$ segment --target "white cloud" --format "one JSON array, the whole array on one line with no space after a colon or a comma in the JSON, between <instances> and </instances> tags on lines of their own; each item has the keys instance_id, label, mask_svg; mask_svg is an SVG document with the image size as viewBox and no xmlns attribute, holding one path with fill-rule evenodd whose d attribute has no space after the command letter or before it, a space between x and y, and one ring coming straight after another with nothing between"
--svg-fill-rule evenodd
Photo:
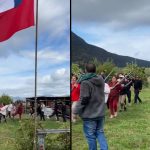
<instances>
[{"instance_id":1,"label":"white cloud","mask_svg":"<svg viewBox=\"0 0 150 150\"><path fill-rule=\"evenodd\" d=\"M127 0L123 1L119 0L81 0L72 0L72 15L73 23L77 23L77 22L81 24L95 23L100 25L104 24L106 26L117 29L122 28L120 29L125 28L130 29L128 28L133 28L136 26L149 26L150 24L149 14L150 8L150 1L148 0Z\"/></svg>"},{"instance_id":2,"label":"white cloud","mask_svg":"<svg viewBox=\"0 0 150 150\"><path fill-rule=\"evenodd\" d=\"M38 52L38 90L37 95L60 95L69 94L69 79L67 74L71 74L69 72L65 73L69 66L70 56L69 51L70 53L69 44L69 40L70 16L69 18L70 12L70 1L66 0L39 0L39 29ZM4 85L0 87L0 94L4 93L8 94L12 96L19 96L23 97L30 96L34 96L34 60L35 52L34 54L35 34L35 26L30 28L26 29L16 33L13 37L6 41L0 43L0 85ZM59 79L59 75L62 77ZM55 83L55 85L52 84Z\"/></svg>"},{"instance_id":3,"label":"white cloud","mask_svg":"<svg viewBox=\"0 0 150 150\"><path fill-rule=\"evenodd\" d=\"M64 38L65 43L68 39L69 35L69 33L66 34L66 31L68 31L70 27L70 14L69 9L70 11L69 5L70 7L70 2L67 0L60 0L62 1L56 0L39 0L39 31L38 29L39 35L39 43L37 44L41 45L40 42L42 42L42 45L46 44L47 42L52 45L53 43L59 39ZM17 32L15 35L8 40L0 43L0 57L7 57L12 54L18 54L20 50L24 50L30 48L28 47L33 47L33 51L34 50L35 38L35 27L30 27L30 28Z\"/></svg>"},{"instance_id":4,"label":"white cloud","mask_svg":"<svg viewBox=\"0 0 150 150\"><path fill-rule=\"evenodd\" d=\"M50 74L46 74L44 75L38 76L37 93L38 96L49 95L47 96L52 96L52 95L56 96L69 95L70 91L70 71L65 68L61 68L56 70ZM21 97L27 97L34 96L34 78L33 76L29 76L27 77L14 77L10 78L4 77L3 80L1 79L0 78L0 82L3 86L0 87L0 95L4 93L14 97L20 96ZM17 84L16 82L17 80Z\"/></svg>"}]
</instances>

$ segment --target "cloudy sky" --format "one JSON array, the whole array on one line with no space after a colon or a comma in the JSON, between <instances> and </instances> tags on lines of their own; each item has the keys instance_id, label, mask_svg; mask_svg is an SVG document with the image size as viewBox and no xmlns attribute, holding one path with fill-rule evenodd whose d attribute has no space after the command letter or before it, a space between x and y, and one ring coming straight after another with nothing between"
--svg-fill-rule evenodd
<instances>
[{"instance_id":1,"label":"cloudy sky","mask_svg":"<svg viewBox=\"0 0 150 150\"><path fill-rule=\"evenodd\" d=\"M130 56L150 61L150 57L149 53L150 49L150 15L149 17L150 11L150 0L81 0L72 0L72 31L74 32L83 38L89 43L103 48L111 52L123 55Z\"/></svg>"},{"instance_id":2,"label":"cloudy sky","mask_svg":"<svg viewBox=\"0 0 150 150\"><path fill-rule=\"evenodd\" d=\"M54 96L69 95L70 85L69 81L70 73L70 11L70 5L68 0L39 0L39 30L38 53L38 87L37 95L47 96L54 95ZM34 96L34 46L35 40L34 36L35 32L35 27L31 27L16 33L13 37L6 41L0 43L0 95L4 93L14 97L25 97Z\"/></svg>"}]
</instances>

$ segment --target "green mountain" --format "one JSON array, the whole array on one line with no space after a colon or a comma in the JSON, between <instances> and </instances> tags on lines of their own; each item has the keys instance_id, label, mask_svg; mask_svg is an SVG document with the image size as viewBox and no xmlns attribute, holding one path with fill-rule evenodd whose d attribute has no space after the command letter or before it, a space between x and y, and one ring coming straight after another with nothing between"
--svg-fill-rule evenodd
<instances>
[{"instance_id":1,"label":"green mountain","mask_svg":"<svg viewBox=\"0 0 150 150\"><path fill-rule=\"evenodd\" d=\"M71 55L73 63L77 63L82 64L87 63L92 60L94 59L92 58L97 58L98 61L104 62L108 60L112 60L118 67L122 67L126 66L126 63L131 63L136 61L137 64L142 67L150 67L150 61L147 61L139 59L133 58L134 57L123 56L108 52L108 51L102 48L89 44L86 42L81 38L74 33L72 31L71 36Z\"/></svg>"}]
</instances>

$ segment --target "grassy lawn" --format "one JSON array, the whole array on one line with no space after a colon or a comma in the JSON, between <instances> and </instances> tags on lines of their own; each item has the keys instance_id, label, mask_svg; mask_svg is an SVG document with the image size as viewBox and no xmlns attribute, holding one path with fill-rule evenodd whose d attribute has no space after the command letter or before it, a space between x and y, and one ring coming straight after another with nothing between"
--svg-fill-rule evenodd
<instances>
[{"instance_id":1,"label":"grassy lawn","mask_svg":"<svg viewBox=\"0 0 150 150\"><path fill-rule=\"evenodd\" d=\"M109 119L109 115L108 111L106 112L105 133L108 140L109 148L109 150L150 150L150 94L149 89L144 89L140 94L141 99L143 100L143 104L138 104L136 105L132 104L132 106L128 106L128 108L127 112L123 112L119 113L118 117L114 119ZM10 120L9 119L7 123L1 123L0 126L0 150L15 150L14 147L14 141L16 134L16 132L19 127L19 120L17 119L15 120ZM72 133L73 137L72 138L73 150L87 150L87 144L82 131L82 122L80 121L75 124L74 123L72 129ZM65 124L61 122L57 122L54 120L48 120L44 122L42 122L43 127L48 129L54 129L61 128L67 126L69 126L69 122ZM27 118L26 116L23 118Z\"/></svg>"},{"instance_id":2,"label":"grassy lawn","mask_svg":"<svg viewBox=\"0 0 150 150\"><path fill-rule=\"evenodd\" d=\"M144 103L135 105L136 104L132 104L132 106L128 106L128 108L127 112L120 112L117 118L113 119L109 119L108 111L106 112L105 133L108 141L109 149L110 150L150 150L150 90L148 89L144 89L140 94L140 96ZM81 121L77 122L79 123L73 124L72 129L73 131L72 136L73 134L72 140L73 146L73 150L87 150L87 144L82 131L82 123ZM133 97L132 100L133 102Z\"/></svg>"},{"instance_id":3,"label":"grassy lawn","mask_svg":"<svg viewBox=\"0 0 150 150\"><path fill-rule=\"evenodd\" d=\"M1 123L0 126L0 150L15 150L14 145L15 138L16 136L16 132L19 127L19 121L18 119L12 120L8 119L7 122L8 123ZM69 121L66 123L61 122L63 121L57 122L53 119L54 120L49 120L43 121L41 122L43 127L46 129L50 129L69 128ZM26 119L27 119L27 115L26 117L25 115L23 120Z\"/></svg>"}]
</instances>

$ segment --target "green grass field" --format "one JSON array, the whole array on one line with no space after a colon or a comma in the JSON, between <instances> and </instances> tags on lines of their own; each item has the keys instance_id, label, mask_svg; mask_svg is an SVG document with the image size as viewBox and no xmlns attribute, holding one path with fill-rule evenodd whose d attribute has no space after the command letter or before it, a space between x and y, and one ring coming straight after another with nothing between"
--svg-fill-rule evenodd
<instances>
[{"instance_id":1,"label":"green grass field","mask_svg":"<svg viewBox=\"0 0 150 150\"><path fill-rule=\"evenodd\" d=\"M12 120L8 119L6 124L5 122L4 124L4 122L0 124L0 150L15 150L15 144L14 146L15 141L15 137L17 136L16 134L17 130L19 127L19 119ZM43 121L41 122L42 126L46 129L51 129L68 128L70 125L69 121L66 123L61 122L63 121L57 122L56 122L54 118L53 120L49 120ZM29 119L27 116L26 117L25 115L23 120L28 118Z\"/></svg>"},{"instance_id":2,"label":"green grass field","mask_svg":"<svg viewBox=\"0 0 150 150\"><path fill-rule=\"evenodd\" d=\"M132 106L128 107L128 108L127 112L123 112L119 113L118 117L114 119L109 119L109 115L107 110L106 114L105 131L109 146L109 150L150 150L150 94L149 89L145 89L141 92L140 97L142 98L143 102L142 104L138 104L136 105L132 104ZM10 120L9 119L7 123L1 123L0 126L0 150L15 150L14 147L13 142L16 136L16 132L19 127L19 123L18 119L14 120ZM80 121L75 124L73 124L72 129L72 144L73 150L87 150L87 144L82 131L82 122ZM46 128L53 129L62 128L62 122L57 122L53 120L48 120L44 122L42 122L43 127ZM69 123L67 123L68 127Z\"/></svg>"},{"instance_id":3,"label":"green grass field","mask_svg":"<svg viewBox=\"0 0 150 150\"><path fill-rule=\"evenodd\" d=\"M150 150L150 90L148 89L144 89L140 94L140 96L144 103L135 105L136 104L132 104L132 106L128 106L128 108L127 112L121 112L119 113L117 118L111 119L109 119L109 116L108 111L106 112L105 133L106 136L108 141L109 149L110 150ZM75 124L72 125L72 135L73 150L87 150L87 144L82 131L82 122L80 121ZM133 97L132 100L133 102Z\"/></svg>"}]
</instances>

